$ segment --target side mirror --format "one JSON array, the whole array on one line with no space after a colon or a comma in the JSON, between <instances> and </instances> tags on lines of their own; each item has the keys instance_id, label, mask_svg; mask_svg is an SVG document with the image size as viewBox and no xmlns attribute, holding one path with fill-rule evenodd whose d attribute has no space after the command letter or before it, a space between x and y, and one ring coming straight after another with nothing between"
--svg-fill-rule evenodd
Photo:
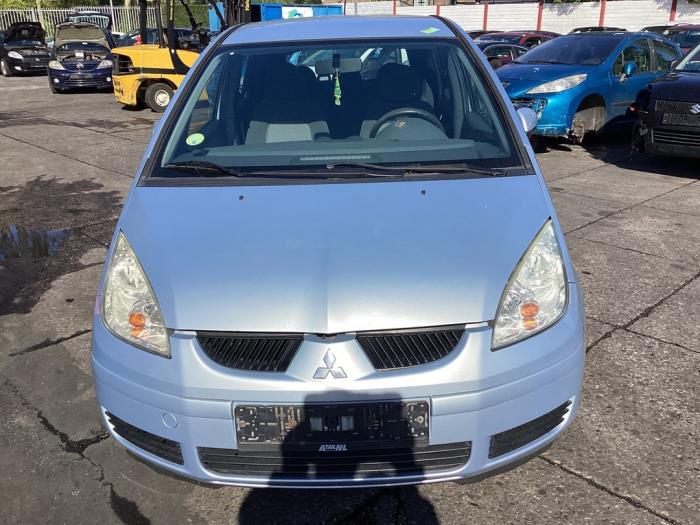
<instances>
[{"instance_id":1,"label":"side mirror","mask_svg":"<svg viewBox=\"0 0 700 525\"><path fill-rule=\"evenodd\" d=\"M538 119L536 112L532 109L528 107L518 107L517 110L517 114L524 129L528 133L535 129Z\"/></svg>"},{"instance_id":2,"label":"side mirror","mask_svg":"<svg viewBox=\"0 0 700 525\"><path fill-rule=\"evenodd\" d=\"M620 81L623 82L629 77L633 75L635 73L636 69L636 64L633 62L627 62L623 67L622 73L620 75Z\"/></svg>"}]
</instances>

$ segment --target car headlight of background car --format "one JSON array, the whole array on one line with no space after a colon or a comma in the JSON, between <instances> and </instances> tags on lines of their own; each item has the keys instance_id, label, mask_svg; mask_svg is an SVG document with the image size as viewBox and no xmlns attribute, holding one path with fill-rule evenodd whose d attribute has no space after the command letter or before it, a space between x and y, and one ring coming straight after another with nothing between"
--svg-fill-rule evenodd
<instances>
[{"instance_id":1,"label":"car headlight of background car","mask_svg":"<svg viewBox=\"0 0 700 525\"><path fill-rule=\"evenodd\" d=\"M570 89L577 86L586 80L588 74L579 74L566 77L545 83L535 87L526 92L528 94L557 93Z\"/></svg>"},{"instance_id":2,"label":"car headlight of background car","mask_svg":"<svg viewBox=\"0 0 700 525\"><path fill-rule=\"evenodd\" d=\"M9 51L8 53L8 57L11 58L23 60L23 57L19 52L15 51Z\"/></svg>"},{"instance_id":3,"label":"car headlight of background car","mask_svg":"<svg viewBox=\"0 0 700 525\"><path fill-rule=\"evenodd\" d=\"M494 324L492 343L492 350L497 350L533 335L547 328L557 321L565 310L567 301L567 286L563 261L552 223L549 219L532 242L520 261L507 283L499 306Z\"/></svg>"},{"instance_id":4,"label":"car headlight of background car","mask_svg":"<svg viewBox=\"0 0 700 525\"><path fill-rule=\"evenodd\" d=\"M65 69L62 65L58 60L53 60L49 61L48 66L50 69L63 70Z\"/></svg>"},{"instance_id":5,"label":"car headlight of background car","mask_svg":"<svg viewBox=\"0 0 700 525\"><path fill-rule=\"evenodd\" d=\"M113 66L113 64L111 60L102 60L97 67L99 69L112 68Z\"/></svg>"},{"instance_id":6,"label":"car headlight of background car","mask_svg":"<svg viewBox=\"0 0 700 525\"><path fill-rule=\"evenodd\" d=\"M168 335L160 308L144 271L124 235L120 231L106 275L104 288L103 317L105 326L117 336L140 348L166 357L170 356Z\"/></svg>"}]
</instances>

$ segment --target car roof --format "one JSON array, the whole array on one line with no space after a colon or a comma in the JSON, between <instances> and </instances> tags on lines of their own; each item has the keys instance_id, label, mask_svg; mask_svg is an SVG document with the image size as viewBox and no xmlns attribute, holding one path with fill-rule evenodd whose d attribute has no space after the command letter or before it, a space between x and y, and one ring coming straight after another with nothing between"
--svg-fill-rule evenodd
<instances>
[{"instance_id":1,"label":"car roof","mask_svg":"<svg viewBox=\"0 0 700 525\"><path fill-rule=\"evenodd\" d=\"M456 38L452 30L439 19L430 17L408 16L333 16L313 17L290 20L275 20L245 24L239 27L225 37L224 45L287 42L306 42L324 40L348 40L386 38Z\"/></svg>"}]
</instances>

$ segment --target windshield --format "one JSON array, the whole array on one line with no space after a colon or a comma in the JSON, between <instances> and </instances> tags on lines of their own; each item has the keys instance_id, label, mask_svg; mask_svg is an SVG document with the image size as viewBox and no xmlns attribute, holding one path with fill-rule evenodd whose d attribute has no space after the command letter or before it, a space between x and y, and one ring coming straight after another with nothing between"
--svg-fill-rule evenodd
<instances>
[{"instance_id":1,"label":"windshield","mask_svg":"<svg viewBox=\"0 0 700 525\"><path fill-rule=\"evenodd\" d=\"M519 58L516 62L532 64L537 63L547 63L573 65L600 65L613 52L620 42L620 38L612 36L605 36L582 33L574 35L562 36L544 43L534 48Z\"/></svg>"},{"instance_id":2,"label":"windshield","mask_svg":"<svg viewBox=\"0 0 700 525\"><path fill-rule=\"evenodd\" d=\"M299 46L223 48L210 61L176 117L152 177L180 177L193 175L173 165L186 163L248 170L271 170L330 169L336 165L383 165L466 164L484 168L521 167L522 163L511 134L504 125L505 119L475 65L457 42L433 39L417 41L387 41Z\"/></svg>"},{"instance_id":3,"label":"windshield","mask_svg":"<svg viewBox=\"0 0 700 525\"><path fill-rule=\"evenodd\" d=\"M700 45L698 45L695 50L691 51L679 64L675 69L681 71L700 72Z\"/></svg>"},{"instance_id":4,"label":"windshield","mask_svg":"<svg viewBox=\"0 0 700 525\"><path fill-rule=\"evenodd\" d=\"M700 28L696 29L686 30L681 31L671 32L668 36L671 40L678 44L681 48L686 49L695 47L696 45L700 43Z\"/></svg>"}]
</instances>

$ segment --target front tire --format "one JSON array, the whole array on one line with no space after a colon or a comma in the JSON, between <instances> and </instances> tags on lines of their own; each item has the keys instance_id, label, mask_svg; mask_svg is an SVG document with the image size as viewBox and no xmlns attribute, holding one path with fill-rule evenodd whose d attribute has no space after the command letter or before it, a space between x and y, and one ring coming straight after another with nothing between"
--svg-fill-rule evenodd
<instances>
[{"instance_id":1,"label":"front tire","mask_svg":"<svg viewBox=\"0 0 700 525\"><path fill-rule=\"evenodd\" d=\"M4 77L9 77L13 76L14 73L5 59L0 59L0 71Z\"/></svg>"},{"instance_id":2,"label":"front tire","mask_svg":"<svg viewBox=\"0 0 700 525\"><path fill-rule=\"evenodd\" d=\"M164 83L158 82L150 85L145 92L145 101L149 108L155 112L160 113L164 112L171 100L174 94L174 90L168 85Z\"/></svg>"}]
</instances>

